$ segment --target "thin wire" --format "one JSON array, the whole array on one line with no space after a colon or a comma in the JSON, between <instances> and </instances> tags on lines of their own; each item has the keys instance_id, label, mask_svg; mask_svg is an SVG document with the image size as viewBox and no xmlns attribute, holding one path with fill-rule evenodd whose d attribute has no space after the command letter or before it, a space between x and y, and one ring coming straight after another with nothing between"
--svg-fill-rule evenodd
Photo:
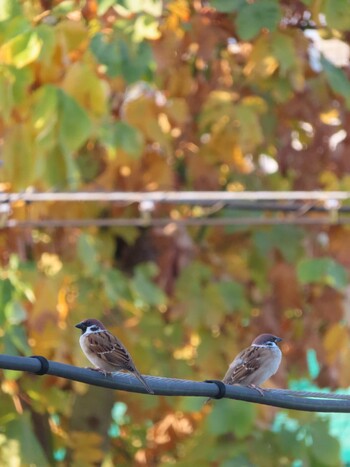
<instances>
[{"instance_id":1,"label":"thin wire","mask_svg":"<svg viewBox=\"0 0 350 467\"><path fill-rule=\"evenodd\" d=\"M140 203L146 201L158 203L175 203L200 204L203 202L222 202L229 203L233 201L280 200L299 200L303 201L308 200L324 201L335 200L341 201L350 199L350 192L346 191L268 191L250 191L236 192L214 191L185 191L181 192L175 191L133 192L41 192L42 193L26 191L19 193L0 193L0 202L14 202L18 201L33 202L57 202L97 201L104 202L111 201Z\"/></svg>"},{"instance_id":2,"label":"thin wire","mask_svg":"<svg viewBox=\"0 0 350 467\"><path fill-rule=\"evenodd\" d=\"M305 212L313 212L328 213L333 210L323 204L321 205L317 205L316 202L309 202L307 206L306 203L302 203L299 201L295 202L282 202L284 203L273 201L257 201L255 202L251 201L247 202L243 201L232 201L234 202L224 204L224 208L229 210L256 211L287 212L301 212L304 214L306 208L308 210ZM350 213L350 206L341 206L341 205L335 209L339 213Z\"/></svg>"},{"instance_id":3,"label":"thin wire","mask_svg":"<svg viewBox=\"0 0 350 467\"><path fill-rule=\"evenodd\" d=\"M0 228L45 228L68 227L87 227L91 226L104 227L121 227L134 226L138 227L155 226L163 226L173 223L185 226L282 225L341 225L350 223L350 219L344 215L350 213L350 206L341 206L341 202L350 198L350 192L324 192L320 191L278 192L179 192L82 192L38 193L29 191L20 193L0 193L0 207L1 213ZM109 218L89 219L54 219L18 220L10 218L11 204L17 201L29 203L38 202L113 202L125 207L134 203L139 203L140 218L124 218L113 219ZM197 216L176 219L168 218L153 218L152 213L158 203L180 203L192 206L197 205L209 207ZM248 217L212 216L225 208L227 212L233 209L237 212L242 211L248 211L265 212L265 217ZM295 213L295 217L269 216L268 212L277 214L288 213ZM312 212L327 213L327 216L305 216Z\"/></svg>"},{"instance_id":4,"label":"thin wire","mask_svg":"<svg viewBox=\"0 0 350 467\"><path fill-rule=\"evenodd\" d=\"M226 397L232 399L289 409L312 412L350 413L350 395L308 392L300 392L277 389L271 390L264 390L264 396L260 395L255 389L237 385L233 386L226 385ZM47 374L96 386L136 393L147 394L144 386L132 375L119 372L114 373L113 376L108 376L85 369L48 360L48 369ZM188 396L208 398L216 396L218 391L216 385L208 383L160 377L144 376L156 395L177 396ZM0 368L35 373L41 369L41 362L36 358L0 355Z\"/></svg>"},{"instance_id":5,"label":"thin wire","mask_svg":"<svg viewBox=\"0 0 350 467\"><path fill-rule=\"evenodd\" d=\"M299 217L295 216L285 217L276 217L272 218L263 216L259 218L245 217L236 218L218 217L211 218L201 217L195 217L182 219L162 218L152 218L148 219L138 218L118 218L88 219L58 219L18 221L14 219L4 221L0 228L46 228L69 227L127 227L131 226L140 227L162 227L171 224L175 224L185 226L224 226L245 225L249 226L274 225L307 225L311 226L324 225L343 225L350 224L350 217L339 217L333 220L330 216L316 217Z\"/></svg>"}]
</instances>

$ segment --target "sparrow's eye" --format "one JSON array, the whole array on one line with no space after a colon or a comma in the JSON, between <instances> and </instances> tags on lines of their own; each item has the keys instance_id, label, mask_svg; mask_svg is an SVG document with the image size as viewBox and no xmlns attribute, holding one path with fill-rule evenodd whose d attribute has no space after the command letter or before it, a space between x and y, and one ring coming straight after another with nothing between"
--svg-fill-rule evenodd
<instances>
[{"instance_id":1,"label":"sparrow's eye","mask_svg":"<svg viewBox=\"0 0 350 467\"><path fill-rule=\"evenodd\" d=\"M90 330L94 332L94 331L98 331L99 328L95 325L91 327Z\"/></svg>"}]
</instances>

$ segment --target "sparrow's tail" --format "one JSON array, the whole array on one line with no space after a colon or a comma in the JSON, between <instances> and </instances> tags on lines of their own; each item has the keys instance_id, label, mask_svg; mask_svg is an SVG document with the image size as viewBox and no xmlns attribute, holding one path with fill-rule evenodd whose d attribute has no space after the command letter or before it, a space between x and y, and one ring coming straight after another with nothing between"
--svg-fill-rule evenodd
<instances>
[{"instance_id":1,"label":"sparrow's tail","mask_svg":"<svg viewBox=\"0 0 350 467\"><path fill-rule=\"evenodd\" d=\"M142 375L135 369L132 373L136 376L139 381L143 384L146 389L148 393L153 394L154 394L154 392L147 383Z\"/></svg>"}]
</instances>

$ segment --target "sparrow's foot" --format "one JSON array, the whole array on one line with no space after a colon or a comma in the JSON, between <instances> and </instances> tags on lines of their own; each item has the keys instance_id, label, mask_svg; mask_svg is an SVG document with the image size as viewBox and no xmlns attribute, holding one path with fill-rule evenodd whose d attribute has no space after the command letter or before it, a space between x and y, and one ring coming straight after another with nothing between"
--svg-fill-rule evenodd
<instances>
[{"instance_id":1,"label":"sparrow's foot","mask_svg":"<svg viewBox=\"0 0 350 467\"><path fill-rule=\"evenodd\" d=\"M259 387L254 384L249 384L248 387L249 387L256 390L261 396L264 396L264 392L262 388Z\"/></svg>"},{"instance_id":2,"label":"sparrow's foot","mask_svg":"<svg viewBox=\"0 0 350 467\"><path fill-rule=\"evenodd\" d=\"M102 373L105 377L110 376L113 374L110 372L108 372L100 368L92 367L87 367L85 368L93 371L96 371Z\"/></svg>"}]
</instances>

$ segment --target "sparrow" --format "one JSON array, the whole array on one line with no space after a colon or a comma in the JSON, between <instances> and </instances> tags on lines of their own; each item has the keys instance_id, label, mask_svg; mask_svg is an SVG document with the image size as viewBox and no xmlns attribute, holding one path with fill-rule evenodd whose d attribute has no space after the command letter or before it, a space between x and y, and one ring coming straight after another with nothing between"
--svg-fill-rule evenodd
<instances>
[{"instance_id":1,"label":"sparrow","mask_svg":"<svg viewBox=\"0 0 350 467\"><path fill-rule=\"evenodd\" d=\"M87 319L75 325L75 327L81 329L82 333L79 340L80 345L83 352L88 359L96 368L91 368L92 370L99 371L105 374L111 373L122 370L132 373L144 386L149 394L154 394L154 392L149 386L141 374L136 368L131 356L127 350L117 337L110 333L102 323L96 319Z\"/></svg>"},{"instance_id":2,"label":"sparrow","mask_svg":"<svg viewBox=\"0 0 350 467\"><path fill-rule=\"evenodd\" d=\"M259 386L276 373L281 362L282 356L281 351L277 344L283 339L270 334L261 334L253 340L252 344L237 355L232 362L222 381L226 384L231 385L238 384L251 387L255 389L263 396L263 391ZM209 398L206 402L210 400Z\"/></svg>"}]
</instances>

